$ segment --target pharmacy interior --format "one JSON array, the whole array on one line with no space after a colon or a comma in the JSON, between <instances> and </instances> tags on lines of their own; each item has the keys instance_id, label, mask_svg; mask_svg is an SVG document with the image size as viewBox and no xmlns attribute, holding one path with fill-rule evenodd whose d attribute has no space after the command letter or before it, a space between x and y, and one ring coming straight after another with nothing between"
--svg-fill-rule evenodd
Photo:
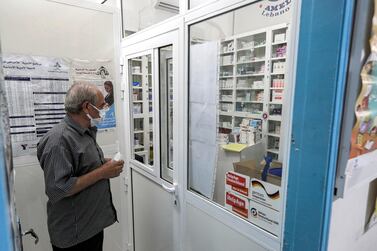
<instances>
[{"instance_id":1,"label":"pharmacy interior","mask_svg":"<svg viewBox=\"0 0 377 251\"><path fill-rule=\"evenodd\" d=\"M293 85L290 66L292 59L290 52L291 40L290 32L293 4L287 4L278 11L263 11L259 5L254 3L203 21L190 25L189 32L189 160L189 186L190 190L224 207L236 215L277 236L280 235L283 196L282 191L282 171L287 148L285 139L288 132L291 102L290 93ZM132 153L133 159L147 166L153 166L155 149L153 125L154 121L152 113L154 109L152 70L153 59L151 54L128 58L129 71ZM162 166L167 166L162 171L162 178L172 183L173 157L173 73L172 46L159 48L159 77L160 141ZM256 17L247 21L250 16Z\"/></svg>"},{"instance_id":2,"label":"pharmacy interior","mask_svg":"<svg viewBox=\"0 0 377 251\"><path fill-rule=\"evenodd\" d=\"M178 214L179 231L178 244L191 249L216 246L225 251L232 238L246 237L240 248L252 245L262 250L275 250L291 248L283 244L299 247L311 243L314 248L327 244L328 219L331 209L327 200L332 197L333 184L329 176L335 168L328 153L336 145L328 131L334 130L334 111L342 101L333 99L338 86L337 68L326 69L321 62L327 60L336 66L340 66L340 51L348 48L342 43L343 29L351 27L345 21L352 10L345 2L340 5L342 11L335 16L329 11L333 6L318 3L308 8L303 8L300 1L253 1L226 3L222 1L209 2L184 13L182 22L174 28L174 19L125 40L123 55L125 62L125 93L130 102L125 105L125 117L130 119L130 125L126 129L133 198L133 238L135 247L144 245L138 238L148 230L138 211L148 204L138 200L136 194L151 200L151 190L145 192L148 182L143 181L144 177L159 185L173 196L172 216ZM324 43L324 37L309 33L306 29L318 32L322 29L328 37L328 43ZM228 226L231 234L220 237L212 230L217 227L225 233ZM309 226L313 229L304 237L296 231L305 230ZM323 18L318 22L308 22L316 13ZM205 226L206 219L215 219L219 224ZM161 205L149 212L157 213ZM156 232L147 237L156 239ZM308 211L313 217L304 216ZM325 191L319 191L320 183Z\"/></svg>"}]
</instances>

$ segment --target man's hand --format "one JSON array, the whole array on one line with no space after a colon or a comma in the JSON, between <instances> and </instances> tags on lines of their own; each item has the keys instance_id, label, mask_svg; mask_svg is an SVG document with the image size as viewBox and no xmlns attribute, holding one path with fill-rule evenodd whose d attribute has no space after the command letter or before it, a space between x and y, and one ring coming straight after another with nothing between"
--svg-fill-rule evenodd
<instances>
[{"instance_id":1,"label":"man's hand","mask_svg":"<svg viewBox=\"0 0 377 251\"><path fill-rule=\"evenodd\" d=\"M119 161L110 160L106 162L106 163L90 172L79 177L78 178L76 182L66 196L71 196L81 191L91 185L103 179L107 179L112 178L119 176L122 171L124 163L123 159Z\"/></svg>"},{"instance_id":2,"label":"man's hand","mask_svg":"<svg viewBox=\"0 0 377 251\"><path fill-rule=\"evenodd\" d=\"M122 160L118 161L110 160L103 165L99 168L101 171L103 179L107 179L112 178L119 176L123 169L124 161Z\"/></svg>"}]
</instances>

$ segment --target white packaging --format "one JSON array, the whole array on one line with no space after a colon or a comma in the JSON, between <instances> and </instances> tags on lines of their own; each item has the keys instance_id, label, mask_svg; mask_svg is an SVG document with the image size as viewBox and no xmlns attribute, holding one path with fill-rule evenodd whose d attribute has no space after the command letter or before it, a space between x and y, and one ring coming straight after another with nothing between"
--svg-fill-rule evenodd
<instances>
[{"instance_id":1,"label":"white packaging","mask_svg":"<svg viewBox=\"0 0 377 251\"><path fill-rule=\"evenodd\" d=\"M122 154L119 152L117 152L112 159L112 160L117 161L124 159L123 158Z\"/></svg>"},{"instance_id":2,"label":"white packaging","mask_svg":"<svg viewBox=\"0 0 377 251\"><path fill-rule=\"evenodd\" d=\"M277 90L272 90L272 101L275 102L282 102L283 98L283 90L279 90L281 89Z\"/></svg>"},{"instance_id":3,"label":"white packaging","mask_svg":"<svg viewBox=\"0 0 377 251\"><path fill-rule=\"evenodd\" d=\"M140 66L133 66L132 69L132 73L136 74L140 74L141 73L141 69Z\"/></svg>"},{"instance_id":4,"label":"white packaging","mask_svg":"<svg viewBox=\"0 0 377 251\"><path fill-rule=\"evenodd\" d=\"M254 224L271 233L279 236L279 232L281 223L280 224L281 217L280 212L264 206L250 199L249 204L250 207L249 212L249 216L248 220Z\"/></svg>"},{"instance_id":5,"label":"white packaging","mask_svg":"<svg viewBox=\"0 0 377 251\"><path fill-rule=\"evenodd\" d=\"M275 34L274 37L274 42L276 43L281 42L285 42L286 38L286 34L285 33L281 33L279 34Z\"/></svg>"},{"instance_id":6,"label":"white packaging","mask_svg":"<svg viewBox=\"0 0 377 251\"><path fill-rule=\"evenodd\" d=\"M276 211L280 211L281 209L281 189L279 186L254 178L253 177L250 181L250 194L249 198L262 205Z\"/></svg>"}]
</instances>

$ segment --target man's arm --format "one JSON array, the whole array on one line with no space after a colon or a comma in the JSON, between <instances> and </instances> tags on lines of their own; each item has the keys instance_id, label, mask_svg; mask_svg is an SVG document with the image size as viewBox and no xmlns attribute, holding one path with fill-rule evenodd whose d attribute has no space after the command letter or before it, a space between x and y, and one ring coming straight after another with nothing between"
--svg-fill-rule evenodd
<instances>
[{"instance_id":1,"label":"man's arm","mask_svg":"<svg viewBox=\"0 0 377 251\"><path fill-rule=\"evenodd\" d=\"M67 194L66 197L72 196L73 195L81 191L90 186L103 179L107 179L112 178L119 176L122 171L124 163L124 161L115 161L111 160L106 162L106 163L92 171L77 178L76 182L74 184Z\"/></svg>"}]
</instances>

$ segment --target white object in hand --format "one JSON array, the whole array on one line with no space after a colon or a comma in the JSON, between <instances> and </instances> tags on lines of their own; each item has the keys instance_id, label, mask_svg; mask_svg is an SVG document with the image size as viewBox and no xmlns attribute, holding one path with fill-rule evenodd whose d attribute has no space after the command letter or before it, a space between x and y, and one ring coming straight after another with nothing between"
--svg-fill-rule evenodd
<instances>
[{"instance_id":1,"label":"white object in hand","mask_svg":"<svg viewBox=\"0 0 377 251\"><path fill-rule=\"evenodd\" d=\"M122 158L122 156L120 152L117 152L112 159L112 160L117 161L121 160Z\"/></svg>"}]
</instances>

